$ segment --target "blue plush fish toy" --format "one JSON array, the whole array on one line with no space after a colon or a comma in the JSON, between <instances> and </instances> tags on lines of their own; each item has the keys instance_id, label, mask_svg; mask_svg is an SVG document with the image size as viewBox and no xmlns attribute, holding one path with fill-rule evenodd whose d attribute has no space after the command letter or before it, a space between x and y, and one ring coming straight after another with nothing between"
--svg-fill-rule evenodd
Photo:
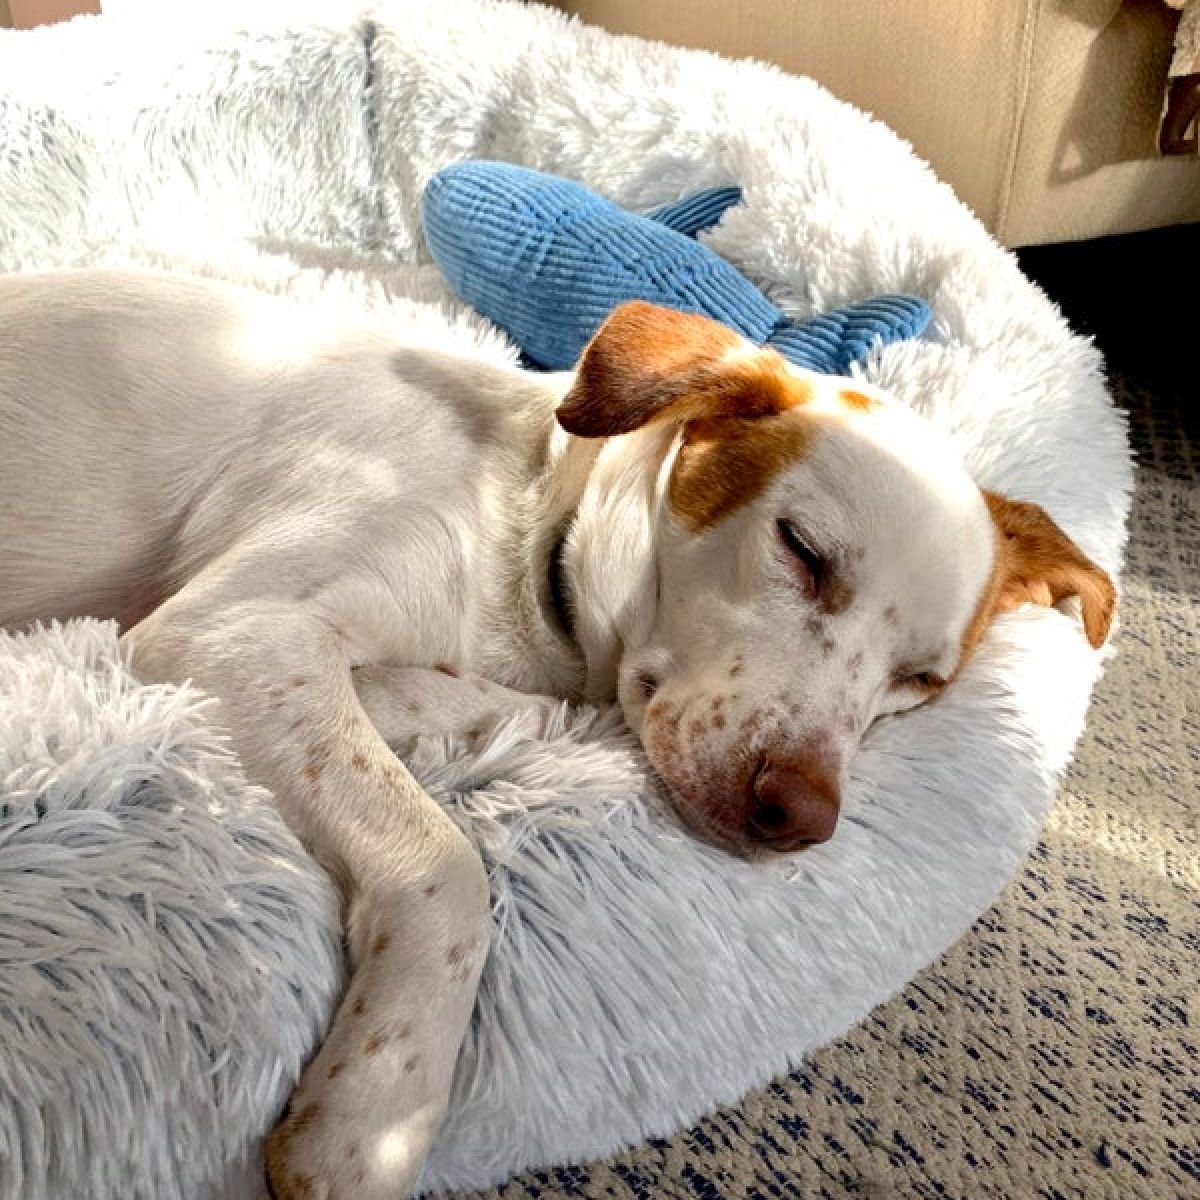
<instances>
[{"instance_id":1,"label":"blue plush fish toy","mask_svg":"<svg viewBox=\"0 0 1200 1200\"><path fill-rule=\"evenodd\" d=\"M842 375L876 344L916 337L932 317L928 304L913 295L888 294L798 321L790 318L728 262L695 239L697 233L715 224L742 196L737 186L709 189L643 215L632 214L573 181L506 163L472 160L449 166L432 177L423 194L422 215L425 235L433 257L458 296L511 335L531 364L549 370L570 369L601 322L622 302L638 299L720 320L755 343L773 347L796 366Z\"/></svg>"}]
</instances>

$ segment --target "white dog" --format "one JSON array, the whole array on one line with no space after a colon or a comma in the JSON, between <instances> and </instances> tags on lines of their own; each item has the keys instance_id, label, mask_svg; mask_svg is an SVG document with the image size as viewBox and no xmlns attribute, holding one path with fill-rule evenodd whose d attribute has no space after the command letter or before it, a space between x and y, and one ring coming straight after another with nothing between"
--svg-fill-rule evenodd
<instances>
[{"instance_id":1,"label":"white dog","mask_svg":"<svg viewBox=\"0 0 1200 1200\"><path fill-rule=\"evenodd\" d=\"M334 329L316 312L224 286L150 274L73 272L0 279L0 625L84 614L118 619L141 680L193 681L213 695L249 777L271 789L286 820L341 888L352 978L337 1015L268 1145L268 1170L276 1197L393 1198L410 1191L442 1112L488 944L489 888L479 856L390 750L419 733L471 733L557 698L618 701L684 820L738 852L791 851L831 837L848 762L871 721L930 699L952 682L998 609L1078 596L1087 638L1099 647L1113 618L1114 586L1037 507L981 492L930 425L859 383L800 371L709 320L636 303L619 308L594 337L574 375L532 375L409 347L377 324Z\"/></svg>"}]
</instances>

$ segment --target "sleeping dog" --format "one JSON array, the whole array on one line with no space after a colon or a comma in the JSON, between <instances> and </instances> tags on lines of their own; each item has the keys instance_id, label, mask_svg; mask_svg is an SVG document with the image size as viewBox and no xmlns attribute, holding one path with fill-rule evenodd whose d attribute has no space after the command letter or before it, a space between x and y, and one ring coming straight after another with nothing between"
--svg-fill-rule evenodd
<instances>
[{"instance_id":1,"label":"sleeping dog","mask_svg":"<svg viewBox=\"0 0 1200 1200\"><path fill-rule=\"evenodd\" d=\"M193 681L210 693L249 778L271 789L285 820L340 887L351 976L337 1015L267 1146L268 1172L275 1196L373 1200L410 1191L442 1114L488 944L489 888L479 856L393 753L419 734L479 735L517 713L534 728L556 699L617 701L680 815L700 835L749 856L794 852L833 835L848 764L871 721L929 701L954 682L996 613L1025 602L1054 606L1071 596L1093 647L1105 641L1114 611L1114 585L1037 506L979 490L935 428L861 382L803 372L708 319L633 302L613 312L569 375L534 375L409 346L381 323L334 325L326 313L216 284L145 273L70 272L0 278L0 625L84 615L116 618L140 680Z\"/></svg>"}]
</instances>

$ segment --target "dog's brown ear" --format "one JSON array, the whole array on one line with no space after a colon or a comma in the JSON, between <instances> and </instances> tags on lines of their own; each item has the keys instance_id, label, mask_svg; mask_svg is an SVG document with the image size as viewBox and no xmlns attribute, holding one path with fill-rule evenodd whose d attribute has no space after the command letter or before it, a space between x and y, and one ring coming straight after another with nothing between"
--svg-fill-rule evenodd
<instances>
[{"instance_id":1,"label":"dog's brown ear","mask_svg":"<svg viewBox=\"0 0 1200 1200\"><path fill-rule=\"evenodd\" d=\"M985 490L984 496L999 533L997 570L998 584L994 611L1006 611L1027 602L1049 607L1068 597L1077 595L1081 601L1084 630L1091 645L1098 649L1107 638L1115 613L1116 591L1110 576L1084 555L1039 505L1013 500Z\"/></svg>"},{"instance_id":2,"label":"dog's brown ear","mask_svg":"<svg viewBox=\"0 0 1200 1200\"><path fill-rule=\"evenodd\" d=\"M557 420L566 431L581 437L607 437L628 433L654 422L726 417L757 417L777 413L808 398L805 381L789 372L784 361L775 351L754 347L728 327L705 317L634 300L619 307L607 318L585 348L578 365L576 381L557 410Z\"/></svg>"}]
</instances>

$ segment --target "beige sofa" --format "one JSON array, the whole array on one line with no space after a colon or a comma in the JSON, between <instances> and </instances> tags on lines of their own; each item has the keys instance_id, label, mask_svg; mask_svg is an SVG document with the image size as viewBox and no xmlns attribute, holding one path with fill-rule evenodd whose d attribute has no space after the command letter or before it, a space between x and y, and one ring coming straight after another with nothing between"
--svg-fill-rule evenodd
<instances>
[{"instance_id":1,"label":"beige sofa","mask_svg":"<svg viewBox=\"0 0 1200 1200\"><path fill-rule=\"evenodd\" d=\"M100 0L0 0L0 25L24 28L66 19L85 12L100 12Z\"/></svg>"},{"instance_id":2,"label":"beige sofa","mask_svg":"<svg viewBox=\"0 0 1200 1200\"><path fill-rule=\"evenodd\" d=\"M875 114L910 141L1002 241L1009 246L1072 240L1200 220L1200 158L1161 158L1155 145L1177 13L1159 0L737 0L566 0L557 7L612 30L771 61L788 70L814 77L837 95Z\"/></svg>"},{"instance_id":3,"label":"beige sofa","mask_svg":"<svg viewBox=\"0 0 1200 1200\"><path fill-rule=\"evenodd\" d=\"M1177 14L1161 0L736 0L560 0L556 7L616 31L772 61L791 71L812 76L843 98L875 114L909 140L1003 242L1011 246L1080 239L1200 220L1200 157L1162 158L1155 145ZM26 25L101 8L98 0L0 0L0 24Z\"/></svg>"}]
</instances>

